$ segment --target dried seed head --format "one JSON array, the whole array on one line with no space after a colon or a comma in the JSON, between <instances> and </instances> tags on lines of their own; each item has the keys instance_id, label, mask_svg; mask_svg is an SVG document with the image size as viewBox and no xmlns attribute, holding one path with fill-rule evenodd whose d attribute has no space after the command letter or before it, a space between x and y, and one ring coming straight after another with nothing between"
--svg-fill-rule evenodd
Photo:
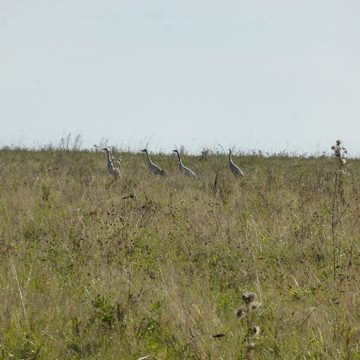
<instances>
[{"instance_id":1,"label":"dried seed head","mask_svg":"<svg viewBox=\"0 0 360 360\"><path fill-rule=\"evenodd\" d=\"M339 139L337 140L336 141L336 145L340 145L341 144L341 140Z\"/></svg>"},{"instance_id":2,"label":"dried seed head","mask_svg":"<svg viewBox=\"0 0 360 360\"><path fill-rule=\"evenodd\" d=\"M245 304L249 304L255 300L256 298L256 294L254 293L244 293L242 296L242 298L245 303Z\"/></svg>"},{"instance_id":3,"label":"dried seed head","mask_svg":"<svg viewBox=\"0 0 360 360\"><path fill-rule=\"evenodd\" d=\"M253 311L257 310L261 305L262 304L255 302L253 302L249 304L250 310Z\"/></svg>"},{"instance_id":4,"label":"dried seed head","mask_svg":"<svg viewBox=\"0 0 360 360\"><path fill-rule=\"evenodd\" d=\"M245 310L246 309L240 308L235 311L235 315L240 319L244 317L246 313Z\"/></svg>"},{"instance_id":5,"label":"dried seed head","mask_svg":"<svg viewBox=\"0 0 360 360\"><path fill-rule=\"evenodd\" d=\"M250 330L252 330L252 334L256 336L259 336L260 335L260 331L261 331L259 326L255 326Z\"/></svg>"},{"instance_id":6,"label":"dried seed head","mask_svg":"<svg viewBox=\"0 0 360 360\"><path fill-rule=\"evenodd\" d=\"M256 343L250 342L248 345L248 351L250 351L254 350L256 345L254 344Z\"/></svg>"}]
</instances>

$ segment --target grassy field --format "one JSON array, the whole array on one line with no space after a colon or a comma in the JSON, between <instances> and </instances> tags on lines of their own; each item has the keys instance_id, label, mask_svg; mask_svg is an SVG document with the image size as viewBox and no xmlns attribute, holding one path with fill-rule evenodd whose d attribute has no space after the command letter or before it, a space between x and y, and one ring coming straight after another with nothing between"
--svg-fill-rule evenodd
<instances>
[{"instance_id":1,"label":"grassy field","mask_svg":"<svg viewBox=\"0 0 360 360\"><path fill-rule=\"evenodd\" d=\"M152 159L168 172L167 178L158 178L148 173L144 154L121 153L121 178L111 185L104 153L59 150L33 151L3 149L0 155L0 359L136 359L212 359L360 359L360 202L360 161L352 160L345 176L339 176L336 160L328 157L310 158L279 156L266 157L255 155L234 156L234 161L244 168L247 177L236 180L227 168L227 156L220 154L184 157L184 162L199 174L198 179L190 179L178 174L176 156L154 155ZM248 291L257 294L256 304L249 300Z\"/></svg>"}]
</instances>

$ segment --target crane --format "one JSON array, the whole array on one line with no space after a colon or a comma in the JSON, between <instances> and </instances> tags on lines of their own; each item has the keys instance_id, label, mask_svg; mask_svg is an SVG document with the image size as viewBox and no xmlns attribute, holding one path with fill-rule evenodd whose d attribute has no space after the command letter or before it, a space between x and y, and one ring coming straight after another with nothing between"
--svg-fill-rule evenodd
<instances>
[{"instance_id":1,"label":"crane","mask_svg":"<svg viewBox=\"0 0 360 360\"><path fill-rule=\"evenodd\" d=\"M140 150L146 153L148 161L148 165L150 172L151 172L156 175L165 176L166 176L166 173L158 166L151 161L153 160L151 160L147 149Z\"/></svg>"},{"instance_id":2,"label":"crane","mask_svg":"<svg viewBox=\"0 0 360 360\"><path fill-rule=\"evenodd\" d=\"M229 164L228 162L229 169L230 169L234 176L239 176L243 177L244 175L243 171L232 161L232 156L231 158L232 153L230 148L229 151Z\"/></svg>"},{"instance_id":3,"label":"crane","mask_svg":"<svg viewBox=\"0 0 360 360\"><path fill-rule=\"evenodd\" d=\"M107 166L109 174L114 178L115 181L120 175L120 172L118 168L114 166L112 157L109 150L110 149L104 148L102 150L107 152Z\"/></svg>"},{"instance_id":4,"label":"crane","mask_svg":"<svg viewBox=\"0 0 360 360\"><path fill-rule=\"evenodd\" d=\"M196 175L194 171L184 165L183 164L178 150L176 149L172 151L175 152L177 154L179 163L178 162L179 171L183 174L189 177L196 177Z\"/></svg>"}]
</instances>

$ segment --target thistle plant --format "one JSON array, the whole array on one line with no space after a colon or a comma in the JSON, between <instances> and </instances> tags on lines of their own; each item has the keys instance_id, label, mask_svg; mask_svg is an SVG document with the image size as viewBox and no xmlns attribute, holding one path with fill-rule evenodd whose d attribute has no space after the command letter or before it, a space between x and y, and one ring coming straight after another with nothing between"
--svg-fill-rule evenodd
<instances>
[{"instance_id":1,"label":"thistle plant","mask_svg":"<svg viewBox=\"0 0 360 360\"><path fill-rule=\"evenodd\" d=\"M347 150L342 143L340 139L336 140L336 144L331 147L332 148L336 163L335 182L335 189L339 196L342 202L345 203L344 184L344 177L347 173L348 162L347 162L346 158Z\"/></svg>"},{"instance_id":2,"label":"thistle plant","mask_svg":"<svg viewBox=\"0 0 360 360\"><path fill-rule=\"evenodd\" d=\"M255 349L256 345L255 340L260 334L260 327L255 324L256 310L262 305L256 301L257 297L255 293L247 292L242 295L242 299L244 303L244 305L235 311L236 316L241 320L245 328L245 335L243 341L245 344L245 354L244 358L248 360L253 359L253 353Z\"/></svg>"},{"instance_id":3,"label":"thistle plant","mask_svg":"<svg viewBox=\"0 0 360 360\"><path fill-rule=\"evenodd\" d=\"M347 174L348 163L345 157L347 153L347 149L343 145L341 140L336 140L336 144L331 147L336 163L336 167L334 179L334 187L332 200L331 223L332 236L333 250L333 276L334 284L336 281L336 270L338 266L337 261L338 256L340 252L340 242L337 241L336 234L336 229L337 225L341 222L341 218L345 212L349 205L346 203L344 187L344 178ZM342 202L343 208L340 207Z\"/></svg>"}]
</instances>

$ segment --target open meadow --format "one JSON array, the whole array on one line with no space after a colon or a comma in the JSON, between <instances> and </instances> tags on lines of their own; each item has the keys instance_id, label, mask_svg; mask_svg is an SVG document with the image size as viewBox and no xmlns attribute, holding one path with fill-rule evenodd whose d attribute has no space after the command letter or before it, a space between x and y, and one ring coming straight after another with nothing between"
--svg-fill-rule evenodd
<instances>
[{"instance_id":1,"label":"open meadow","mask_svg":"<svg viewBox=\"0 0 360 360\"><path fill-rule=\"evenodd\" d=\"M235 178L227 168L227 154L207 154L183 157L184 163L196 171L198 178L187 178L178 172L176 155L153 154L151 158L167 172L168 177L158 177L149 173L145 154L119 153L121 177L112 183L106 167L106 153L100 152L53 150L34 151L2 149L0 157L0 359L224 359L360 359L360 161L352 159L344 172L333 157L270 156L234 154L233 159L245 172L245 178Z\"/></svg>"}]
</instances>

